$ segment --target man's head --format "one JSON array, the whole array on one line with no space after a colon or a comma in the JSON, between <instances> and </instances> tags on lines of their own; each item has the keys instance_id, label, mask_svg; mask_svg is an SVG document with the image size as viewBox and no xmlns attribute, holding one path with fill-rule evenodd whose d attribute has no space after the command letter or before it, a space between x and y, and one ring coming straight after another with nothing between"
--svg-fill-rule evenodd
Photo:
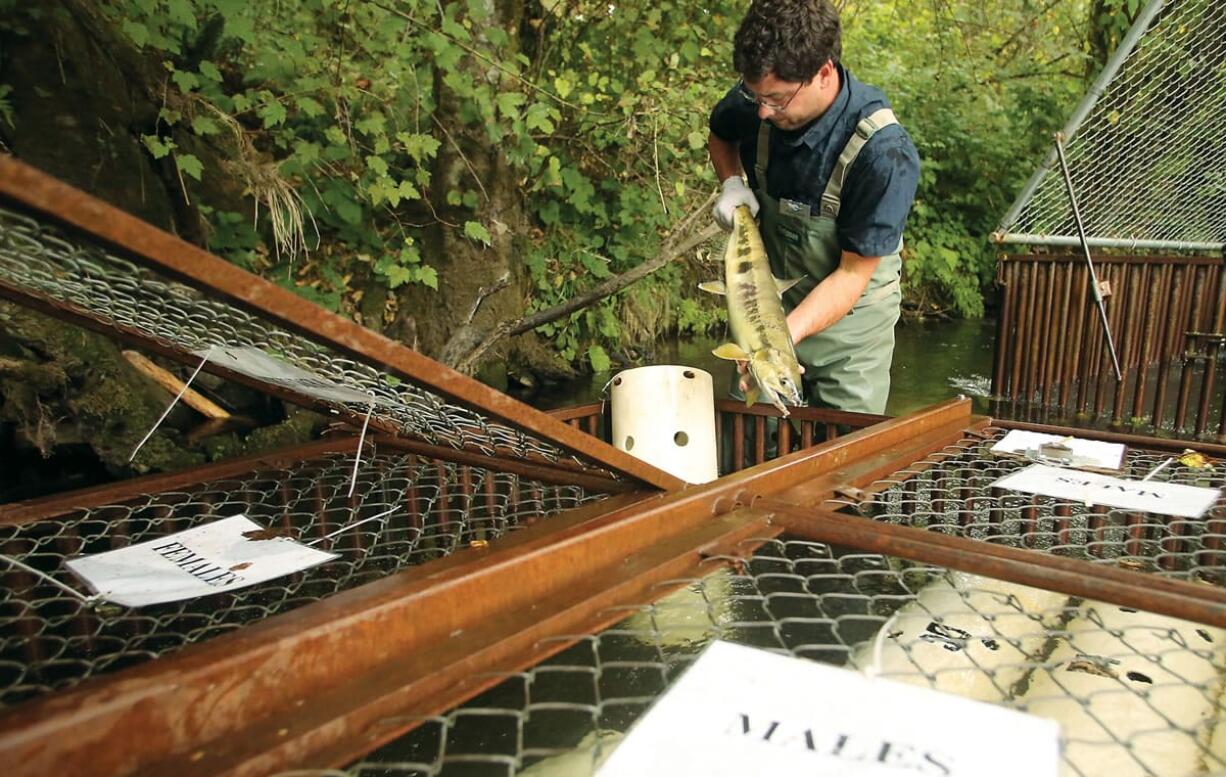
<instances>
[{"instance_id":1,"label":"man's head","mask_svg":"<svg viewBox=\"0 0 1226 777\"><path fill-rule=\"evenodd\" d=\"M828 0L754 0L734 38L734 66L741 75L746 96L757 103L759 116L784 129L792 129L803 125L824 113L837 95L839 86L837 66L841 53L841 38L838 14Z\"/></svg>"}]
</instances>

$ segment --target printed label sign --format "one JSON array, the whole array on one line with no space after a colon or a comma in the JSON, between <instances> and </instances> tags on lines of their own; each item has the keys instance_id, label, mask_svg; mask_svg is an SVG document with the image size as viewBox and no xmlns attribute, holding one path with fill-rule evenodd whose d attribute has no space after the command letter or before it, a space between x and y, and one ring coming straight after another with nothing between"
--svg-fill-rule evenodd
<instances>
[{"instance_id":1,"label":"printed label sign","mask_svg":"<svg viewBox=\"0 0 1226 777\"><path fill-rule=\"evenodd\" d=\"M108 600L124 606L136 607L186 599L243 588L306 569L337 558L337 554L315 550L283 536L265 540L250 538L265 533L262 527L242 514L124 548L66 561L67 567Z\"/></svg>"},{"instance_id":2,"label":"printed label sign","mask_svg":"<svg viewBox=\"0 0 1226 777\"><path fill-rule=\"evenodd\" d=\"M1040 464L1036 464L997 480L991 486L1017 491L1048 496L1088 504L1102 505L1135 511L1190 518L1199 517L1214 504L1220 496L1220 490L1154 481L1130 480Z\"/></svg>"},{"instance_id":3,"label":"printed label sign","mask_svg":"<svg viewBox=\"0 0 1226 777\"><path fill-rule=\"evenodd\" d=\"M1075 467L1088 467L1111 470L1121 469L1125 449L1125 445L1019 430L1011 430L991 448L991 452L1003 454L1025 454L1039 450L1041 445L1055 443L1065 446L1070 449L1071 456L1070 464Z\"/></svg>"},{"instance_id":4,"label":"printed label sign","mask_svg":"<svg viewBox=\"0 0 1226 777\"><path fill-rule=\"evenodd\" d=\"M268 355L258 348L227 346L195 351L196 355L203 357L207 354L210 361L226 368L264 382L273 383L302 394L330 402L370 404L394 406L398 403L385 398L377 398L358 390L344 386Z\"/></svg>"},{"instance_id":5,"label":"printed label sign","mask_svg":"<svg viewBox=\"0 0 1226 777\"><path fill-rule=\"evenodd\" d=\"M724 642L714 642L637 724L600 770L597 777L643 777L694 774L734 777L765 775L816 777L895 777L925 775L940 777L1055 777L1058 772L1058 726L1055 722L951 695L859 674L811 661L787 657Z\"/></svg>"}]
</instances>

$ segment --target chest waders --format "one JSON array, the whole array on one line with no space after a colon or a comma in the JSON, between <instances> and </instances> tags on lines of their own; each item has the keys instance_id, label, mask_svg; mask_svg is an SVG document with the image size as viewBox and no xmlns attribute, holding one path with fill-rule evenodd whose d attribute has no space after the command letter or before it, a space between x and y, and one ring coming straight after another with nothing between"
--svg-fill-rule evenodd
<instances>
[{"instance_id":1,"label":"chest waders","mask_svg":"<svg viewBox=\"0 0 1226 777\"><path fill-rule=\"evenodd\" d=\"M812 406L867 413L883 413L889 393L895 324L899 318L901 257L900 248L882 257L865 290L850 312L830 327L796 344L797 358L806 370L803 376L809 401ZM861 120L840 155L821 198L820 212L814 216L807 205L770 197L765 191L771 124L762 121L758 137L755 172L759 188L754 192L760 204L760 229L774 275L780 279L803 278L784 295L784 307L790 313L813 288L839 267L842 252L838 244L836 219L841 205L841 191L847 174L862 148L879 129L897 123L892 110L882 109Z\"/></svg>"}]
</instances>

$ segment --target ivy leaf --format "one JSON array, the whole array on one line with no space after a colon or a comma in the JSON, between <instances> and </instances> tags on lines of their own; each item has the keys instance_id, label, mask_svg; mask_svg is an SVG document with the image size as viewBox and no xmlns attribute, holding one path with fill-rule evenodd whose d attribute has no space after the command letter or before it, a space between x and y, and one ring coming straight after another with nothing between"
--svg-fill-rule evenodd
<instances>
[{"instance_id":1,"label":"ivy leaf","mask_svg":"<svg viewBox=\"0 0 1226 777\"><path fill-rule=\"evenodd\" d=\"M471 239L478 241L488 246L492 241L491 236L485 226L475 221L466 221L464 227L464 234Z\"/></svg>"},{"instance_id":2,"label":"ivy leaf","mask_svg":"<svg viewBox=\"0 0 1226 777\"><path fill-rule=\"evenodd\" d=\"M152 155L154 159L161 159L168 155L175 146L172 140L163 140L155 135L142 135L140 139Z\"/></svg>"},{"instance_id":3,"label":"ivy leaf","mask_svg":"<svg viewBox=\"0 0 1226 777\"><path fill-rule=\"evenodd\" d=\"M286 120L287 114L285 107L277 100L273 98L261 105L257 113L263 121L263 124L266 129L282 124Z\"/></svg>"},{"instance_id":4,"label":"ivy leaf","mask_svg":"<svg viewBox=\"0 0 1226 777\"><path fill-rule=\"evenodd\" d=\"M300 111L308 118L315 118L325 113L323 106L316 100L309 96L298 96L295 101Z\"/></svg>"},{"instance_id":5,"label":"ivy leaf","mask_svg":"<svg viewBox=\"0 0 1226 777\"><path fill-rule=\"evenodd\" d=\"M200 61L198 68L199 73L209 80L215 82L220 82L224 79L216 64L208 60Z\"/></svg>"},{"instance_id":6,"label":"ivy leaf","mask_svg":"<svg viewBox=\"0 0 1226 777\"><path fill-rule=\"evenodd\" d=\"M202 169L202 164L198 158L191 154L176 154L175 160L179 170L183 173L198 181L201 181Z\"/></svg>"},{"instance_id":7,"label":"ivy leaf","mask_svg":"<svg viewBox=\"0 0 1226 777\"><path fill-rule=\"evenodd\" d=\"M570 80L563 76L558 76L554 81L555 89L560 97L564 99L570 94L573 88L573 85Z\"/></svg>"},{"instance_id":8,"label":"ivy leaf","mask_svg":"<svg viewBox=\"0 0 1226 777\"><path fill-rule=\"evenodd\" d=\"M408 180L402 180L399 184L397 190L401 198L408 200L414 200L421 199L421 195L418 189Z\"/></svg>"},{"instance_id":9,"label":"ivy leaf","mask_svg":"<svg viewBox=\"0 0 1226 777\"><path fill-rule=\"evenodd\" d=\"M395 136L404 146L406 152L416 161L420 163L435 156L440 145L440 141L429 135L401 132Z\"/></svg>"},{"instance_id":10,"label":"ivy leaf","mask_svg":"<svg viewBox=\"0 0 1226 777\"><path fill-rule=\"evenodd\" d=\"M124 33L138 48L142 48L149 43L150 36L148 28L143 23L125 20L121 23L121 28Z\"/></svg>"},{"instance_id":11,"label":"ivy leaf","mask_svg":"<svg viewBox=\"0 0 1226 777\"><path fill-rule=\"evenodd\" d=\"M367 168L372 172L379 177L386 177L389 172L389 166L385 160L378 156L370 155L365 158Z\"/></svg>"},{"instance_id":12,"label":"ivy leaf","mask_svg":"<svg viewBox=\"0 0 1226 777\"><path fill-rule=\"evenodd\" d=\"M198 88L199 84L199 79L196 74L185 71L177 70L171 74L171 79L182 92L187 93L191 92Z\"/></svg>"},{"instance_id":13,"label":"ivy leaf","mask_svg":"<svg viewBox=\"0 0 1226 777\"><path fill-rule=\"evenodd\" d=\"M689 145L692 150L696 150L701 148L707 144L707 136L702 132L695 130L687 135L687 140Z\"/></svg>"},{"instance_id":14,"label":"ivy leaf","mask_svg":"<svg viewBox=\"0 0 1226 777\"><path fill-rule=\"evenodd\" d=\"M598 373L608 371L611 367L611 360L603 348L598 345L593 345L588 348L587 355L592 367L593 371Z\"/></svg>"},{"instance_id":15,"label":"ivy leaf","mask_svg":"<svg viewBox=\"0 0 1226 777\"><path fill-rule=\"evenodd\" d=\"M513 117L518 115L518 109L526 102L526 98L523 94L516 92L504 92L497 95L496 102L499 110L504 116Z\"/></svg>"},{"instance_id":16,"label":"ivy leaf","mask_svg":"<svg viewBox=\"0 0 1226 777\"><path fill-rule=\"evenodd\" d=\"M195 133L202 136L212 135L220 132L220 126L214 119L208 116L198 115L191 120L192 128Z\"/></svg>"},{"instance_id":17,"label":"ivy leaf","mask_svg":"<svg viewBox=\"0 0 1226 777\"><path fill-rule=\"evenodd\" d=\"M427 265L419 268L418 273L418 280L424 285L434 290L438 291L438 277L436 269Z\"/></svg>"}]
</instances>

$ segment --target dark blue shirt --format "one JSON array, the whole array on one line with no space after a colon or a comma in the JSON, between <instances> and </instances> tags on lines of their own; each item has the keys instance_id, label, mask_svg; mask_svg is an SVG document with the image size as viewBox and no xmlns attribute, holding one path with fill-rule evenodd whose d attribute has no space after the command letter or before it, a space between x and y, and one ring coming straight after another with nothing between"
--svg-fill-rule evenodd
<instances>
[{"instance_id":1,"label":"dark blue shirt","mask_svg":"<svg viewBox=\"0 0 1226 777\"><path fill-rule=\"evenodd\" d=\"M909 136L900 125L892 125L879 130L863 148L848 173L841 195L841 208L837 219L839 248L869 257L888 255L897 250L919 180L919 156ZM840 154L860 119L890 105L882 91L859 81L840 65L841 90L829 109L809 125L789 132L772 127L766 190L769 195L809 204L812 213L820 213L820 199ZM754 170L759 124L756 105L742 97L735 87L713 108L708 125L713 134L726 141L740 144L740 159L753 189L758 187Z\"/></svg>"}]
</instances>

